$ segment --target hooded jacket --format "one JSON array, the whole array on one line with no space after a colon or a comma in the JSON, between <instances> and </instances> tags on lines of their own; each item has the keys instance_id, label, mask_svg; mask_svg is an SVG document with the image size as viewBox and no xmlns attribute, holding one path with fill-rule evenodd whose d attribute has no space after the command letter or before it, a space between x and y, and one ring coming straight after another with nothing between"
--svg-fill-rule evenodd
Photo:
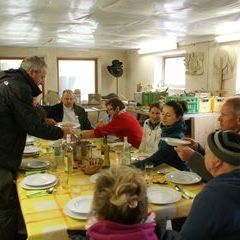
<instances>
[{"instance_id":1,"label":"hooded jacket","mask_svg":"<svg viewBox=\"0 0 240 240\"><path fill-rule=\"evenodd\" d=\"M175 240L173 239L182 240L240 240L240 170L229 173L220 175L214 178L207 183L202 192L200 192L194 200L190 213L179 234L175 235L173 232L167 231L161 238L165 240Z\"/></svg>"},{"instance_id":2,"label":"hooded jacket","mask_svg":"<svg viewBox=\"0 0 240 240\"><path fill-rule=\"evenodd\" d=\"M0 168L7 169L15 173L21 162L23 152L26 140L26 133L41 138L53 140L58 139L63 137L63 132L60 128L42 123L32 104L33 98L39 95L41 91L30 76L28 75L26 71L20 68L21 69L13 69L6 71L0 73L0 146Z\"/></svg>"},{"instance_id":3,"label":"hooded jacket","mask_svg":"<svg viewBox=\"0 0 240 240\"><path fill-rule=\"evenodd\" d=\"M100 221L90 227L87 231L87 235L88 235L90 240L156 240L158 239L154 231L155 227L154 223L133 224L129 225L121 224L109 221Z\"/></svg>"},{"instance_id":4,"label":"hooded jacket","mask_svg":"<svg viewBox=\"0 0 240 240\"><path fill-rule=\"evenodd\" d=\"M160 141L158 147L158 151L148 158L142 161L139 161L133 165L137 166L135 167L144 168L145 163L153 163L154 167L159 165L163 163L167 163L167 164L176 168L180 170L189 170L189 169L185 163L179 158L173 146L168 145L165 141L161 140ZM161 136L162 137L183 138L186 131L186 126L184 121L180 121L169 127L165 126L161 126L162 131Z\"/></svg>"}]
</instances>

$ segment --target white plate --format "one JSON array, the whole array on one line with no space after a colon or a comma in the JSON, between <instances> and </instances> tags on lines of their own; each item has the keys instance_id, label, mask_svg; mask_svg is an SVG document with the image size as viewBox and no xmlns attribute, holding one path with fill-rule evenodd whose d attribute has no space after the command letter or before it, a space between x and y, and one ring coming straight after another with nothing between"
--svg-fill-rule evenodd
<instances>
[{"instance_id":1,"label":"white plate","mask_svg":"<svg viewBox=\"0 0 240 240\"><path fill-rule=\"evenodd\" d=\"M77 197L71 200L67 203L67 208L72 212L78 214L86 214L86 215L90 212L93 196L79 196L81 197Z\"/></svg>"},{"instance_id":2,"label":"white plate","mask_svg":"<svg viewBox=\"0 0 240 240\"><path fill-rule=\"evenodd\" d=\"M158 204L169 204L174 203L180 200L181 198L181 193L173 189L167 187L157 186L151 186L153 187L149 187L147 190L148 201L151 203Z\"/></svg>"},{"instance_id":3,"label":"white plate","mask_svg":"<svg viewBox=\"0 0 240 240\"><path fill-rule=\"evenodd\" d=\"M26 155L37 154L41 151L40 150L38 147L32 146L25 146L23 154Z\"/></svg>"},{"instance_id":4,"label":"white plate","mask_svg":"<svg viewBox=\"0 0 240 240\"><path fill-rule=\"evenodd\" d=\"M188 145L191 144L191 143L192 142L188 141L182 139L174 138L167 137L164 137L160 139L164 141L169 145L174 146Z\"/></svg>"},{"instance_id":5,"label":"white plate","mask_svg":"<svg viewBox=\"0 0 240 240\"><path fill-rule=\"evenodd\" d=\"M39 187L46 186L52 184L57 180L56 176L52 175L53 174L43 173L36 173L38 174L33 174L28 176L23 179L23 183L26 185L33 187Z\"/></svg>"},{"instance_id":6,"label":"white plate","mask_svg":"<svg viewBox=\"0 0 240 240\"><path fill-rule=\"evenodd\" d=\"M34 159L32 160L28 162L27 162L25 166L30 169L40 169L49 167L50 163L50 161L48 160Z\"/></svg>"},{"instance_id":7,"label":"white plate","mask_svg":"<svg viewBox=\"0 0 240 240\"><path fill-rule=\"evenodd\" d=\"M22 181L21 183L21 187L27 190L39 190L48 189L56 185L57 185L58 181L55 182L49 185L37 187L34 187L27 185Z\"/></svg>"},{"instance_id":8,"label":"white plate","mask_svg":"<svg viewBox=\"0 0 240 240\"><path fill-rule=\"evenodd\" d=\"M181 171L174 171L176 172L171 172L165 175L165 179L168 181L179 184L192 184L197 183L201 181L201 177L197 174L193 172Z\"/></svg>"},{"instance_id":9,"label":"white plate","mask_svg":"<svg viewBox=\"0 0 240 240\"><path fill-rule=\"evenodd\" d=\"M74 219L83 220L87 219L88 217L88 215L86 214L79 214L75 213L68 209L67 204L64 208L64 213L68 216Z\"/></svg>"},{"instance_id":10,"label":"white plate","mask_svg":"<svg viewBox=\"0 0 240 240\"><path fill-rule=\"evenodd\" d=\"M99 173L97 173L92 175L91 174L90 181L90 182L95 183L96 183L97 178L99 177Z\"/></svg>"},{"instance_id":11,"label":"white plate","mask_svg":"<svg viewBox=\"0 0 240 240\"><path fill-rule=\"evenodd\" d=\"M58 125L56 126L62 127L60 128L66 127L79 128L80 126L80 124L79 123L69 122L60 122L56 124Z\"/></svg>"},{"instance_id":12,"label":"white plate","mask_svg":"<svg viewBox=\"0 0 240 240\"><path fill-rule=\"evenodd\" d=\"M120 138L116 136L112 135L108 135L107 138L108 143L114 143L120 141Z\"/></svg>"}]
</instances>

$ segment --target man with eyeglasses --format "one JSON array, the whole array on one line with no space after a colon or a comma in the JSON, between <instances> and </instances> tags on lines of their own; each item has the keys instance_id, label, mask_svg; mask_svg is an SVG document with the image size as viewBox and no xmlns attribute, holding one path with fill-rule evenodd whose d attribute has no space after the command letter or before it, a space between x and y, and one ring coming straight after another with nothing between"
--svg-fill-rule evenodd
<instances>
[{"instance_id":1,"label":"man with eyeglasses","mask_svg":"<svg viewBox=\"0 0 240 240\"><path fill-rule=\"evenodd\" d=\"M197 173L206 181L211 180L212 176L206 169L204 165L204 159L203 155L205 154L205 151L203 147L198 143L192 139L187 139L191 141L191 145L190 147L186 146L180 146L175 148L176 151L178 155L182 160L187 162L188 166L195 172ZM238 133L240 132L240 97L234 97L226 100L221 109L220 114L218 120L220 124L220 128L222 131L226 130L230 130L234 131Z\"/></svg>"}]
</instances>

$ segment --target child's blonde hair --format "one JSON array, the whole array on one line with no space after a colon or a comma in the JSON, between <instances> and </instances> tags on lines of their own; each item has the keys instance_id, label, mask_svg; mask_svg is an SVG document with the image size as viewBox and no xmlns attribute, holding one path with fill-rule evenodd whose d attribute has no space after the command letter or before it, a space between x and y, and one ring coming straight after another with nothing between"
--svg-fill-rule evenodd
<instances>
[{"instance_id":1,"label":"child's blonde hair","mask_svg":"<svg viewBox=\"0 0 240 240\"><path fill-rule=\"evenodd\" d=\"M145 215L147 211L147 199L145 182L140 171L136 169L125 166L118 166L105 171L103 171L97 179L92 208L92 213L100 220L107 220L112 221L123 224L134 224L139 223L143 220Z\"/></svg>"}]
</instances>

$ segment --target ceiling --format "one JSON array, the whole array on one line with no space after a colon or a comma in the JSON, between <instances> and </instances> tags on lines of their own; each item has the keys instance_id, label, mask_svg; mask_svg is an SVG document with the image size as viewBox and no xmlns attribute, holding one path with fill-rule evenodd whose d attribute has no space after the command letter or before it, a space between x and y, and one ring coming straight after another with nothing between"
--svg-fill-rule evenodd
<instances>
[{"instance_id":1,"label":"ceiling","mask_svg":"<svg viewBox=\"0 0 240 240\"><path fill-rule=\"evenodd\" d=\"M110 0L0 0L0 46L59 47L71 47L85 49L138 49L144 41L164 39L166 37L175 39L181 45L212 40L216 35L220 34L236 32L240 30L240 1L222 0Z\"/></svg>"}]
</instances>

